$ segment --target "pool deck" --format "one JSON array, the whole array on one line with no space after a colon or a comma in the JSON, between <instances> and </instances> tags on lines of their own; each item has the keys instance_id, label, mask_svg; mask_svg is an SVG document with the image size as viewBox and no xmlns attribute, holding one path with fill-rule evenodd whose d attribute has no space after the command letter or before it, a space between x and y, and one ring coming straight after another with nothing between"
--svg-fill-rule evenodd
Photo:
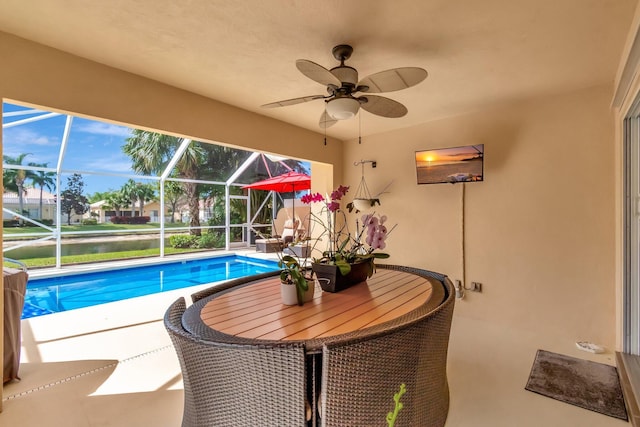
<instances>
[{"instance_id":1,"label":"pool deck","mask_svg":"<svg viewBox=\"0 0 640 427\"><path fill-rule=\"evenodd\" d=\"M178 426L182 423L183 391L180 367L162 320L167 307L181 295L190 303L190 294L205 285L22 320L22 348L20 373L22 380L5 384L3 394L3 411L0 415L0 426L41 427L100 427ZM625 422L528 392L524 388L536 349L543 348L612 365L613 354L593 355L582 353L562 337L515 329L511 325L478 320L458 314L454 316L448 359L448 373L451 392L451 405L446 427L496 427L579 426L620 427L630 425ZM248 250L230 252L260 258L272 259L273 254L260 254ZM140 260L108 264L125 265L138 264Z\"/></svg>"},{"instance_id":2,"label":"pool deck","mask_svg":"<svg viewBox=\"0 0 640 427\"><path fill-rule=\"evenodd\" d=\"M190 305L192 293L210 287L210 283L181 289L21 320L22 344L20 374L22 380L5 384L3 391L3 412L0 416L0 425L20 425L24 426L47 425L73 426L100 425L136 425L130 418L140 411L152 411L155 405L161 405L165 395L171 395L170 402L175 407L171 414L174 418L155 425L180 425L181 411L181 388L180 367L162 321L167 307L182 295ZM68 274L152 264L178 260L189 260L234 255L240 255L258 259L277 260L276 254L264 254L249 250L241 250L175 255L162 259L141 259L106 262L90 266L69 266L59 269L46 269L30 271L30 277L49 277L59 274ZM86 400L78 410L91 412L90 418L99 419L103 416L110 421L104 423L91 424L82 416L74 420L64 416L55 422L51 415L72 412L80 393L94 397ZM70 407L51 409L49 401L62 401L58 396L52 400L53 393L61 393ZM118 413L106 409L101 402L117 400L125 413ZM146 393L160 391L157 401L142 403L138 398L144 398ZM88 385L94 383L100 384L98 388Z\"/></svg>"}]
</instances>

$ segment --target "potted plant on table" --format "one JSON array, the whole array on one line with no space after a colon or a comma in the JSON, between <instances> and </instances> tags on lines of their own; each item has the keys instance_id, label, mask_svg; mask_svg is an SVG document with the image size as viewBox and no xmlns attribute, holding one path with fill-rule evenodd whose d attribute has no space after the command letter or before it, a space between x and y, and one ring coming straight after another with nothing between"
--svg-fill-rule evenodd
<instances>
[{"instance_id":1,"label":"potted plant on table","mask_svg":"<svg viewBox=\"0 0 640 427\"><path fill-rule=\"evenodd\" d=\"M315 283L313 272L308 265L308 255L305 250L304 256L299 256L296 252L291 251L287 254L281 251L276 251L278 259L278 265L280 269L281 295L282 303L286 305L298 305L302 306L305 302L311 301L314 297ZM288 242L286 249L308 240L297 233L294 233L295 240ZM254 230L260 238L267 239L260 231ZM272 223L272 229L277 232L275 223Z\"/></svg>"},{"instance_id":2,"label":"potted plant on table","mask_svg":"<svg viewBox=\"0 0 640 427\"><path fill-rule=\"evenodd\" d=\"M388 254L374 251L386 248L385 240L395 226L388 230L385 224L387 217L374 213L363 215L356 223L356 232L354 236L349 232L346 214L341 209L340 203L350 187L340 186L326 198L318 193L302 196L301 201L306 204L317 202L324 203L319 213L326 215L326 220L312 212L311 217L314 223L322 226L322 232L317 236L316 243L326 238L328 247L322 253L322 257L314 259L312 266L313 270L319 278L325 278L329 280L321 282L322 289L329 292L337 292L356 283L360 283L373 275L375 271L374 259L380 259L389 258Z\"/></svg>"},{"instance_id":3,"label":"potted plant on table","mask_svg":"<svg viewBox=\"0 0 640 427\"><path fill-rule=\"evenodd\" d=\"M278 264L281 269L280 275L281 285L281 296L283 304L288 305L301 305L313 299L314 291L314 282L311 276L312 272L301 265L299 260L295 257L290 255L281 255Z\"/></svg>"}]
</instances>

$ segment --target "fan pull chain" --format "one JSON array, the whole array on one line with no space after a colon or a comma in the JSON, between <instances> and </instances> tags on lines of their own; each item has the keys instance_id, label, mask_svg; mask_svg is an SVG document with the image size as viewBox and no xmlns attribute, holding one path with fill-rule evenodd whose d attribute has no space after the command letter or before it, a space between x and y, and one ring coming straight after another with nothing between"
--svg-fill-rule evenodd
<instances>
[{"instance_id":1,"label":"fan pull chain","mask_svg":"<svg viewBox=\"0 0 640 427\"><path fill-rule=\"evenodd\" d=\"M359 139L358 137L359 142L357 143L361 144L361 113L358 113L359 125Z\"/></svg>"},{"instance_id":2,"label":"fan pull chain","mask_svg":"<svg viewBox=\"0 0 640 427\"><path fill-rule=\"evenodd\" d=\"M327 125L325 120L324 125L324 143L325 147L327 145L326 132ZM325 102L325 114L323 118L326 119L326 106L327 104Z\"/></svg>"}]
</instances>

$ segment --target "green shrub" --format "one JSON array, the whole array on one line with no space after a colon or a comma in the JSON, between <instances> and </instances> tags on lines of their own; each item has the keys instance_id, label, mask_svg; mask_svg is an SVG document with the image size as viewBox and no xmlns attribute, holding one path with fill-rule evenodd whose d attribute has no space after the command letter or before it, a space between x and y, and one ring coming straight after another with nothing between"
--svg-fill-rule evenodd
<instances>
[{"instance_id":1,"label":"green shrub","mask_svg":"<svg viewBox=\"0 0 640 427\"><path fill-rule=\"evenodd\" d=\"M97 225L97 219L93 218L86 218L82 220L82 225Z\"/></svg>"},{"instance_id":2,"label":"green shrub","mask_svg":"<svg viewBox=\"0 0 640 427\"><path fill-rule=\"evenodd\" d=\"M187 234L178 234L170 236L169 241L170 245L174 248L196 248L198 244L198 236L191 235Z\"/></svg>"},{"instance_id":3,"label":"green shrub","mask_svg":"<svg viewBox=\"0 0 640 427\"><path fill-rule=\"evenodd\" d=\"M133 217L125 216L114 216L109 220L115 224L147 224L150 220L150 216L137 216Z\"/></svg>"},{"instance_id":4,"label":"green shrub","mask_svg":"<svg viewBox=\"0 0 640 427\"><path fill-rule=\"evenodd\" d=\"M197 242L197 248L218 248L224 246L224 236L220 236L219 234L205 233L200 236Z\"/></svg>"}]
</instances>

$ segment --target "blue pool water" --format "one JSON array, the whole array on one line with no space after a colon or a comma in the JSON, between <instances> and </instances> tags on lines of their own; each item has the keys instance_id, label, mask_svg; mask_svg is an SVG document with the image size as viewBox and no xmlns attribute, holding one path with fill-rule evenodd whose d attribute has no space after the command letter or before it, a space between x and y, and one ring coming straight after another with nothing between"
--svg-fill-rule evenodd
<instances>
[{"instance_id":1,"label":"blue pool water","mask_svg":"<svg viewBox=\"0 0 640 427\"><path fill-rule=\"evenodd\" d=\"M156 293L277 270L277 262L238 256L226 256L199 260L170 262L161 264L39 279L29 279L22 319L101 304Z\"/></svg>"}]
</instances>

